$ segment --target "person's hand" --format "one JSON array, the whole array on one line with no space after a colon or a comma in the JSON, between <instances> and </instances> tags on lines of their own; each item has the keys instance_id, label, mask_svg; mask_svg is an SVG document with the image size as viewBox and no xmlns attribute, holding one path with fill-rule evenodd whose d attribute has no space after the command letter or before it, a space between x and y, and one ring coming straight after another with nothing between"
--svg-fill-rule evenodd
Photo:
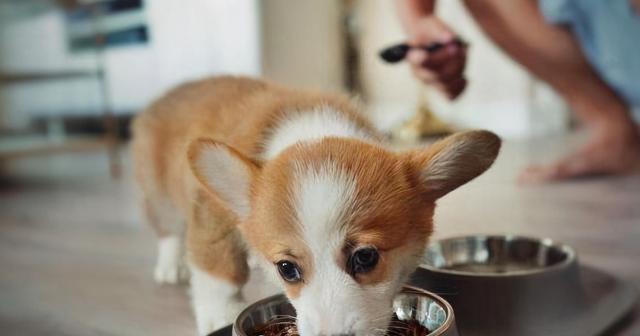
<instances>
[{"instance_id":1,"label":"person's hand","mask_svg":"<svg viewBox=\"0 0 640 336\"><path fill-rule=\"evenodd\" d=\"M435 43L440 43L445 45L445 47L435 52L430 53L420 48L411 48L407 55L406 59L411 66L415 76L425 83L432 85L440 90L447 95L450 99L454 99L460 95L465 89L467 82L464 76L464 70L466 62L466 47L455 43L456 35L445 23L435 16L426 16L415 22L409 32L410 36L408 42L412 47L425 46Z\"/></svg>"}]
</instances>

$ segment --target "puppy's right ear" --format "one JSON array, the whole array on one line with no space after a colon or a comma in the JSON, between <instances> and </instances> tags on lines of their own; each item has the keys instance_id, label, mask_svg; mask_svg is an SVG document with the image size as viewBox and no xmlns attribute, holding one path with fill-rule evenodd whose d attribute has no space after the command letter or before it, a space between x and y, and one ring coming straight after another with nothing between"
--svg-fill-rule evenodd
<instances>
[{"instance_id":1,"label":"puppy's right ear","mask_svg":"<svg viewBox=\"0 0 640 336\"><path fill-rule=\"evenodd\" d=\"M219 198L225 206L237 215L241 219L246 219L250 212L250 191L252 182L259 171L258 164L235 149L221 142L205 138L201 138L191 143L188 152L189 165L197 180L209 191Z\"/></svg>"}]
</instances>

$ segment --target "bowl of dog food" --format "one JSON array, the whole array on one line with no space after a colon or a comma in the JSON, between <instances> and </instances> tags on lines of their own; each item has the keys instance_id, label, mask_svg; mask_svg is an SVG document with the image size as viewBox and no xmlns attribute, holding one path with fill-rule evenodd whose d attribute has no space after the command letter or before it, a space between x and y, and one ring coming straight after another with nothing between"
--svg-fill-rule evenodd
<instances>
[{"instance_id":1,"label":"bowl of dog food","mask_svg":"<svg viewBox=\"0 0 640 336\"><path fill-rule=\"evenodd\" d=\"M393 304L393 317L386 334L397 336L459 336L456 326L453 311L450 305L441 298L422 289L406 286L395 298ZM251 305L239 314L233 326L233 336L298 336L295 320L295 310L284 295L275 295L259 301Z\"/></svg>"},{"instance_id":2,"label":"bowl of dog food","mask_svg":"<svg viewBox=\"0 0 640 336\"><path fill-rule=\"evenodd\" d=\"M478 235L445 239L430 244L420 267L412 276L410 284L438 294L452 305L455 311L460 333L466 336L490 335L494 336L509 335L529 336L546 335L599 335L633 306L636 295L631 286L605 273L578 263L576 252L570 247L551 240L507 235Z\"/></svg>"}]
</instances>

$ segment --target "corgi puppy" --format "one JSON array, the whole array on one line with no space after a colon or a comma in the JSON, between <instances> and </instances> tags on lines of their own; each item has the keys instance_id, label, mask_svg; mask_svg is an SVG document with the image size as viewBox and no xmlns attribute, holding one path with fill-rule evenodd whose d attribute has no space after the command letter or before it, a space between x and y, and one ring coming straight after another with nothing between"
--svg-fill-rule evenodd
<instances>
[{"instance_id":1,"label":"corgi puppy","mask_svg":"<svg viewBox=\"0 0 640 336\"><path fill-rule=\"evenodd\" d=\"M189 269L193 304L199 335L205 335L232 322L243 305L241 291L249 276L247 260L248 249L255 251L263 267L277 279L296 310L299 333L303 336L332 335L383 335L391 318L392 299L417 266L432 232L432 221L436 200L489 169L498 154L501 142L497 136L487 131L473 131L456 134L424 149L395 153L382 144L380 135L353 104L344 97L292 90L259 80L231 77L219 77L186 84L163 96L137 117L133 125L134 137L132 147L136 176L144 197L143 203L147 219L160 238L155 281L174 284L183 276L182 247L186 248L186 265Z\"/></svg>"}]
</instances>

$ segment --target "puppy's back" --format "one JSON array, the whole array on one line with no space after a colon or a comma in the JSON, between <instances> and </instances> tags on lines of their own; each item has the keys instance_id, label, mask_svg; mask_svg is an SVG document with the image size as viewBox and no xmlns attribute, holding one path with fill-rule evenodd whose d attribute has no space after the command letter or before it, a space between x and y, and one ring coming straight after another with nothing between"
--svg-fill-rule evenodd
<instances>
[{"instance_id":1,"label":"puppy's back","mask_svg":"<svg viewBox=\"0 0 640 336\"><path fill-rule=\"evenodd\" d=\"M249 157L256 158L261 155L265 139L279 122L298 113L312 113L320 107L330 109L336 113L343 114L362 128L374 133L373 128L348 98L337 95L289 89L264 81L240 77L218 77L189 83L178 87L156 101L135 119L133 125L134 138L132 148L136 173L139 182L147 194L165 194L175 201L186 200L183 205L187 206L191 190L192 174L190 174L186 155L188 145L194 140L202 137L211 138L226 143Z\"/></svg>"},{"instance_id":2,"label":"puppy's back","mask_svg":"<svg viewBox=\"0 0 640 336\"><path fill-rule=\"evenodd\" d=\"M248 117L233 113L236 105L241 104L251 96L257 93L266 91L270 85L261 81L240 77L215 77L181 85L155 101L145 110L136 117L133 123L132 128L134 135L134 141L148 135L169 135L168 139L177 140L179 135L184 135L192 128L205 128L209 136L216 136L216 131L223 131L229 127L225 124ZM197 125L202 122L207 125Z\"/></svg>"},{"instance_id":3,"label":"puppy's back","mask_svg":"<svg viewBox=\"0 0 640 336\"><path fill-rule=\"evenodd\" d=\"M136 117L132 124L133 139L132 144L132 153L136 178L145 195L158 198L163 198L180 208L187 206L191 183L189 174L187 174L186 147L191 140L202 136L226 140L233 134L238 133L237 128L247 124L247 119L259 117L240 108L259 95L267 95L272 91L278 91L272 85L256 80L239 77L217 77L188 83L180 86L158 99Z\"/></svg>"}]
</instances>

